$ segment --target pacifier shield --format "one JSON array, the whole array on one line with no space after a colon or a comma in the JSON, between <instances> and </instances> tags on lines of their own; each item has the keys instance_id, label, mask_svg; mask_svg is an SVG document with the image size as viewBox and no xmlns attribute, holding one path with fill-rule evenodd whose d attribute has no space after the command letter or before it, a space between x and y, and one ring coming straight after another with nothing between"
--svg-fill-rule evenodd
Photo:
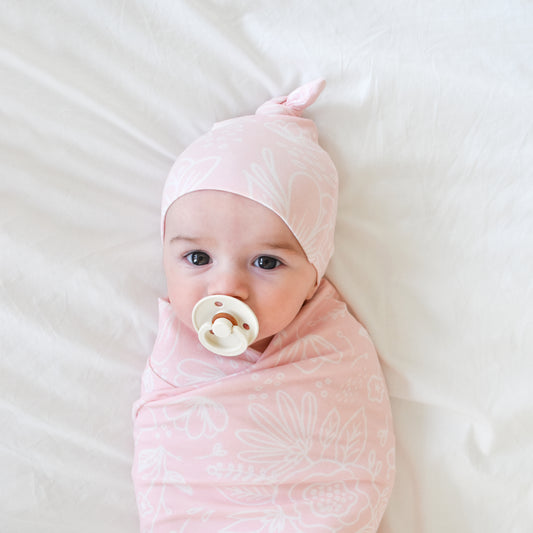
<instances>
[{"instance_id":1,"label":"pacifier shield","mask_svg":"<svg viewBox=\"0 0 533 533\"><path fill-rule=\"evenodd\" d=\"M237 356L243 353L256 338L259 330L257 318L249 306L240 300L226 295L213 295L204 298L197 303L192 312L192 322L202 345L212 352L224 356Z\"/></svg>"}]
</instances>

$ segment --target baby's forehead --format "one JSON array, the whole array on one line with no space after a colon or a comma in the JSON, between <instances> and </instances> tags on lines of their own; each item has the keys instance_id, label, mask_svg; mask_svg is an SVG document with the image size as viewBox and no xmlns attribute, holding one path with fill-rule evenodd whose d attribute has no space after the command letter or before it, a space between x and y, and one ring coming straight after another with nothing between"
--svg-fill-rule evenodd
<instances>
[{"instance_id":1,"label":"baby's forehead","mask_svg":"<svg viewBox=\"0 0 533 533\"><path fill-rule=\"evenodd\" d=\"M258 216L269 217L275 217L281 219L272 209L255 200L242 195L224 190L208 189L203 190L201 189L187 193L180 197L174 202L169 210L176 211L190 211L189 215L198 218L207 215L215 216L226 211L228 206L235 207L234 211L229 211L236 219L245 214L253 213Z\"/></svg>"},{"instance_id":2,"label":"baby's forehead","mask_svg":"<svg viewBox=\"0 0 533 533\"><path fill-rule=\"evenodd\" d=\"M177 218L182 225L184 222L200 224L208 220L220 220L220 223L227 224L252 223L274 228L283 227L290 231L285 221L272 209L255 200L242 195L222 190L205 189L193 191L180 197L172 204L167 213L167 223Z\"/></svg>"},{"instance_id":3,"label":"baby's forehead","mask_svg":"<svg viewBox=\"0 0 533 533\"><path fill-rule=\"evenodd\" d=\"M256 239L265 244L270 243L277 248L281 242L284 246L302 250L301 245L285 221L271 209L252 199L230 192L214 190L199 190L184 195L174 202L168 211L166 221L166 232L171 240L176 234L185 237L198 236L203 238L215 235L224 238L234 235L252 240Z\"/></svg>"}]
</instances>

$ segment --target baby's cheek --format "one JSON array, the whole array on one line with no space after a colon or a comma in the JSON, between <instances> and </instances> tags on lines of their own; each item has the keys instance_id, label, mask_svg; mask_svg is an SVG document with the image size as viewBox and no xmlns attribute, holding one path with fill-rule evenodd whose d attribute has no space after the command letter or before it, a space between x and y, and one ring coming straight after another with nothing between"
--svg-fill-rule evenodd
<instances>
[{"instance_id":1,"label":"baby's cheek","mask_svg":"<svg viewBox=\"0 0 533 533\"><path fill-rule=\"evenodd\" d=\"M192 320L191 316L193 307L196 302L191 300L190 297L182 287L172 283L172 281L167 280L167 292L171 307L176 317L182 322L192 327Z\"/></svg>"},{"instance_id":2,"label":"baby's cheek","mask_svg":"<svg viewBox=\"0 0 533 533\"><path fill-rule=\"evenodd\" d=\"M263 326L266 334L273 335L278 333L290 325L298 313L301 307L297 303L289 302L285 299L280 299L279 301L271 303L271 307L268 313L263 320ZM261 321L260 323L260 333L262 328Z\"/></svg>"}]
</instances>

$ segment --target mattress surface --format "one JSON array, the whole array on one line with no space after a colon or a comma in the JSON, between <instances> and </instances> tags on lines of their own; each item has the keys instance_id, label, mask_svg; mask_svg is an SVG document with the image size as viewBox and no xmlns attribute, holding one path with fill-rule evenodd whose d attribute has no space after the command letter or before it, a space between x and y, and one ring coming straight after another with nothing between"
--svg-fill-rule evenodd
<instances>
[{"instance_id":1,"label":"mattress surface","mask_svg":"<svg viewBox=\"0 0 533 533\"><path fill-rule=\"evenodd\" d=\"M379 533L525 533L531 530L533 502L533 359L533 194L531 169L533 161L533 3L522 0L476 2L334 1L105 1L57 0L46 2L5 0L0 17L0 165L1 169L0 248L0 486L3 496L0 531L8 533L131 533L139 529L130 471L133 453L131 407L139 394L141 374L157 332L157 297L165 295L159 235L159 206L164 179L177 155L215 122L254 111L259 104L320 76L328 81L325 91L309 111L341 176L335 253L327 273L375 342L390 392L397 440L397 480Z\"/></svg>"}]
</instances>

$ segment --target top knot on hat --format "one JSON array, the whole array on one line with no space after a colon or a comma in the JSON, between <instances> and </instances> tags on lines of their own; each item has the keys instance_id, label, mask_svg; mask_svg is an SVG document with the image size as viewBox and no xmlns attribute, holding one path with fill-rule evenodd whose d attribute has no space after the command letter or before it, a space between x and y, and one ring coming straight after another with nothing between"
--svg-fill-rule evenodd
<instances>
[{"instance_id":1,"label":"top knot on hat","mask_svg":"<svg viewBox=\"0 0 533 533\"><path fill-rule=\"evenodd\" d=\"M271 115L275 114L299 117L302 115L302 111L314 103L327 84L324 79L317 79L302 86L291 92L288 96L276 97L266 102L257 109L256 115Z\"/></svg>"}]
</instances>

